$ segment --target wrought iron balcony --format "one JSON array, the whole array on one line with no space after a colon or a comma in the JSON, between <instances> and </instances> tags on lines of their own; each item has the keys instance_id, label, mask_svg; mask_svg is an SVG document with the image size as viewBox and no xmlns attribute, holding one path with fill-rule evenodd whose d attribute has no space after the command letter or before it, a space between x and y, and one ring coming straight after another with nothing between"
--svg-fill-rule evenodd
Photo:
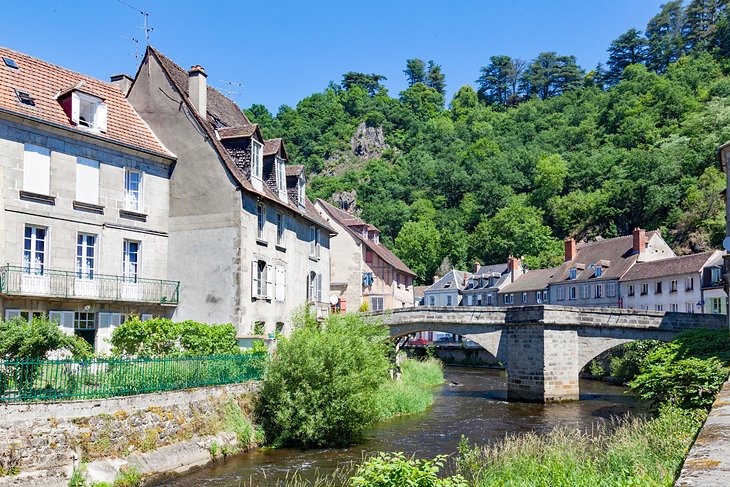
<instances>
[{"instance_id":1,"label":"wrought iron balcony","mask_svg":"<svg viewBox=\"0 0 730 487\"><path fill-rule=\"evenodd\" d=\"M0 294L7 296L32 296L128 302L153 303L176 305L179 299L179 281L135 278L111 275L81 273L44 269L29 269L25 267L5 266L0 268Z\"/></svg>"}]
</instances>

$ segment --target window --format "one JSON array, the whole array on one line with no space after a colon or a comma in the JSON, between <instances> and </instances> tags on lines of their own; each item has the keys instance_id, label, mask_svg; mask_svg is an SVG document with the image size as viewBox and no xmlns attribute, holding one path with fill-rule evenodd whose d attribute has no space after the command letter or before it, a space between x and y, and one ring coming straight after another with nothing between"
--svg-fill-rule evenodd
<instances>
[{"instance_id":1,"label":"window","mask_svg":"<svg viewBox=\"0 0 730 487\"><path fill-rule=\"evenodd\" d=\"M310 257L320 258L320 229L312 225L310 228ZM367 257L367 250L366 252L366 259Z\"/></svg>"},{"instance_id":2,"label":"window","mask_svg":"<svg viewBox=\"0 0 730 487\"><path fill-rule=\"evenodd\" d=\"M11 58L6 57L2 57L2 59L6 66L7 66L14 69L19 69L19 68L16 62Z\"/></svg>"},{"instance_id":3,"label":"window","mask_svg":"<svg viewBox=\"0 0 730 487\"><path fill-rule=\"evenodd\" d=\"M712 267L711 270L711 285L715 285L721 282L722 278L722 275L721 268L717 267Z\"/></svg>"},{"instance_id":4,"label":"window","mask_svg":"<svg viewBox=\"0 0 730 487\"><path fill-rule=\"evenodd\" d=\"M374 311L382 311L384 308L384 298L382 297L372 297L370 298L371 304L371 310Z\"/></svg>"},{"instance_id":5,"label":"window","mask_svg":"<svg viewBox=\"0 0 730 487\"><path fill-rule=\"evenodd\" d=\"M285 160L277 156L275 159L276 171L277 188L281 196L282 194L286 195L286 185L285 164Z\"/></svg>"},{"instance_id":6,"label":"window","mask_svg":"<svg viewBox=\"0 0 730 487\"><path fill-rule=\"evenodd\" d=\"M78 126L87 128L95 131L106 132L107 128L107 106L100 99L77 91L72 93L72 119Z\"/></svg>"},{"instance_id":7,"label":"window","mask_svg":"<svg viewBox=\"0 0 730 487\"><path fill-rule=\"evenodd\" d=\"M305 192L305 180L303 175L300 175L298 180L297 193L298 199L298 203L300 207L305 207L305 201L306 197Z\"/></svg>"},{"instance_id":8,"label":"window","mask_svg":"<svg viewBox=\"0 0 730 487\"><path fill-rule=\"evenodd\" d=\"M694 313L694 303L692 302L687 302L686 305L686 313Z\"/></svg>"},{"instance_id":9,"label":"window","mask_svg":"<svg viewBox=\"0 0 730 487\"><path fill-rule=\"evenodd\" d=\"M264 240L265 213L265 208L263 204L257 204L257 239Z\"/></svg>"},{"instance_id":10,"label":"window","mask_svg":"<svg viewBox=\"0 0 730 487\"><path fill-rule=\"evenodd\" d=\"M140 211L142 204L141 198L142 196L142 172L138 170L128 169L125 170L124 193L124 206L127 211Z\"/></svg>"},{"instance_id":11,"label":"window","mask_svg":"<svg viewBox=\"0 0 730 487\"><path fill-rule=\"evenodd\" d=\"M577 289L575 286L571 286L569 289L569 298L570 300L574 300L577 299Z\"/></svg>"},{"instance_id":12,"label":"window","mask_svg":"<svg viewBox=\"0 0 730 487\"><path fill-rule=\"evenodd\" d=\"M487 295L487 306L492 306L493 304L493 295L494 294L490 293L488 294Z\"/></svg>"},{"instance_id":13,"label":"window","mask_svg":"<svg viewBox=\"0 0 730 487\"><path fill-rule=\"evenodd\" d=\"M714 314L721 314L722 312L722 299L724 298L712 298L710 299L711 305L711 312Z\"/></svg>"},{"instance_id":14,"label":"window","mask_svg":"<svg viewBox=\"0 0 730 487\"><path fill-rule=\"evenodd\" d=\"M557 292L557 299L560 300L564 300L565 298L565 287L558 287Z\"/></svg>"},{"instance_id":15,"label":"window","mask_svg":"<svg viewBox=\"0 0 730 487\"><path fill-rule=\"evenodd\" d=\"M365 249L365 262L371 264L373 263L373 252L369 249Z\"/></svg>"},{"instance_id":16,"label":"window","mask_svg":"<svg viewBox=\"0 0 730 487\"><path fill-rule=\"evenodd\" d=\"M678 285L678 281L676 280L672 280L670 284L670 292L674 293L677 292Z\"/></svg>"},{"instance_id":17,"label":"window","mask_svg":"<svg viewBox=\"0 0 730 487\"><path fill-rule=\"evenodd\" d=\"M99 200L99 162L78 156L76 167L76 200L82 202L94 204L98 204Z\"/></svg>"},{"instance_id":18,"label":"window","mask_svg":"<svg viewBox=\"0 0 730 487\"><path fill-rule=\"evenodd\" d=\"M471 294L467 296L467 304L468 306L472 306L473 304L473 294L472 296Z\"/></svg>"},{"instance_id":19,"label":"window","mask_svg":"<svg viewBox=\"0 0 730 487\"><path fill-rule=\"evenodd\" d=\"M543 303L548 303L548 291L546 290L544 291L542 291L542 299Z\"/></svg>"},{"instance_id":20,"label":"window","mask_svg":"<svg viewBox=\"0 0 730 487\"><path fill-rule=\"evenodd\" d=\"M263 147L261 143L257 141L252 139L252 149L251 153L252 161L252 167L251 174L253 178L262 179L263 152Z\"/></svg>"},{"instance_id":21,"label":"window","mask_svg":"<svg viewBox=\"0 0 730 487\"><path fill-rule=\"evenodd\" d=\"M694 278L692 277L687 277L685 283L685 290L688 291L692 291L694 288Z\"/></svg>"},{"instance_id":22,"label":"window","mask_svg":"<svg viewBox=\"0 0 730 487\"><path fill-rule=\"evenodd\" d=\"M266 261L260 260L258 261L254 261L253 280L252 290L255 298L266 298L267 294L267 266Z\"/></svg>"},{"instance_id":23,"label":"window","mask_svg":"<svg viewBox=\"0 0 730 487\"><path fill-rule=\"evenodd\" d=\"M616 288L617 290L616 283L614 282L609 282L611 283L607 283L607 296L610 297L615 297L617 293Z\"/></svg>"},{"instance_id":24,"label":"window","mask_svg":"<svg viewBox=\"0 0 730 487\"><path fill-rule=\"evenodd\" d=\"M321 296L322 290L322 275L316 273L313 271L308 274L307 283L308 288L307 299L308 301L312 301L321 302L323 297Z\"/></svg>"},{"instance_id":25,"label":"window","mask_svg":"<svg viewBox=\"0 0 730 487\"><path fill-rule=\"evenodd\" d=\"M522 303L527 303L528 299L528 293L524 292L522 294Z\"/></svg>"},{"instance_id":26,"label":"window","mask_svg":"<svg viewBox=\"0 0 730 487\"><path fill-rule=\"evenodd\" d=\"M284 217L281 212L277 212L276 220L277 236L277 245L283 246L284 240Z\"/></svg>"},{"instance_id":27,"label":"window","mask_svg":"<svg viewBox=\"0 0 730 487\"><path fill-rule=\"evenodd\" d=\"M24 148L23 185L23 189L29 192L46 195L50 195L50 149L30 144L25 144Z\"/></svg>"},{"instance_id":28,"label":"window","mask_svg":"<svg viewBox=\"0 0 730 487\"><path fill-rule=\"evenodd\" d=\"M661 294L662 292L662 281L657 281L655 284L655 294Z\"/></svg>"},{"instance_id":29,"label":"window","mask_svg":"<svg viewBox=\"0 0 730 487\"><path fill-rule=\"evenodd\" d=\"M74 315L74 330L92 330L96 328L95 313L83 312L75 312Z\"/></svg>"},{"instance_id":30,"label":"window","mask_svg":"<svg viewBox=\"0 0 730 487\"><path fill-rule=\"evenodd\" d=\"M634 296L635 294L635 286L633 285L629 285L628 290L628 296Z\"/></svg>"},{"instance_id":31,"label":"window","mask_svg":"<svg viewBox=\"0 0 730 487\"><path fill-rule=\"evenodd\" d=\"M429 304L432 306L436 305L435 304L435 297L433 296L429 296Z\"/></svg>"},{"instance_id":32,"label":"window","mask_svg":"<svg viewBox=\"0 0 730 487\"><path fill-rule=\"evenodd\" d=\"M596 284L595 287L595 292L594 297L597 298L602 298L603 296L603 285L601 284Z\"/></svg>"},{"instance_id":33,"label":"window","mask_svg":"<svg viewBox=\"0 0 730 487\"><path fill-rule=\"evenodd\" d=\"M539 304L540 304L543 302L542 297L542 293L541 291L537 291L535 294L536 303Z\"/></svg>"},{"instance_id":34,"label":"window","mask_svg":"<svg viewBox=\"0 0 730 487\"><path fill-rule=\"evenodd\" d=\"M514 302L514 294L511 293L507 296L509 296L509 304L513 304Z\"/></svg>"},{"instance_id":35,"label":"window","mask_svg":"<svg viewBox=\"0 0 730 487\"><path fill-rule=\"evenodd\" d=\"M95 251L96 235L80 233L77 236L76 269L77 277L80 279L94 279L95 259Z\"/></svg>"},{"instance_id":36,"label":"window","mask_svg":"<svg viewBox=\"0 0 730 487\"><path fill-rule=\"evenodd\" d=\"M477 295L477 305L480 306L482 305L482 297L481 295Z\"/></svg>"},{"instance_id":37,"label":"window","mask_svg":"<svg viewBox=\"0 0 730 487\"><path fill-rule=\"evenodd\" d=\"M448 306L452 306L452 297L451 295L447 295L446 304Z\"/></svg>"},{"instance_id":38,"label":"window","mask_svg":"<svg viewBox=\"0 0 730 487\"><path fill-rule=\"evenodd\" d=\"M572 280L577 278L577 269L573 268L569 269L569 279L571 279Z\"/></svg>"},{"instance_id":39,"label":"window","mask_svg":"<svg viewBox=\"0 0 730 487\"><path fill-rule=\"evenodd\" d=\"M594 274L596 278L601 277L602 275L602 267L598 266L596 266L595 269Z\"/></svg>"},{"instance_id":40,"label":"window","mask_svg":"<svg viewBox=\"0 0 730 487\"><path fill-rule=\"evenodd\" d=\"M655 305L655 311L663 311L663 305Z\"/></svg>"},{"instance_id":41,"label":"window","mask_svg":"<svg viewBox=\"0 0 730 487\"><path fill-rule=\"evenodd\" d=\"M15 89L15 92L18 99L21 103L30 106L35 106L35 99L30 93L23 91L22 91Z\"/></svg>"},{"instance_id":42,"label":"window","mask_svg":"<svg viewBox=\"0 0 730 487\"><path fill-rule=\"evenodd\" d=\"M23 259L24 272L30 274L43 275L45 268L46 242L46 237L47 229L42 227L30 226L25 226L24 240Z\"/></svg>"},{"instance_id":43,"label":"window","mask_svg":"<svg viewBox=\"0 0 730 487\"><path fill-rule=\"evenodd\" d=\"M648 283L642 283L641 286L641 295L647 295L648 293L648 287L649 287Z\"/></svg>"},{"instance_id":44,"label":"window","mask_svg":"<svg viewBox=\"0 0 730 487\"><path fill-rule=\"evenodd\" d=\"M583 284L581 288L581 298L583 299L587 299L590 297L589 286L588 284Z\"/></svg>"},{"instance_id":45,"label":"window","mask_svg":"<svg viewBox=\"0 0 730 487\"><path fill-rule=\"evenodd\" d=\"M124 240L123 251L123 261L122 270L124 278L129 282L137 282L139 275L139 257L141 242L129 240Z\"/></svg>"},{"instance_id":46,"label":"window","mask_svg":"<svg viewBox=\"0 0 730 487\"><path fill-rule=\"evenodd\" d=\"M672 304L671 305L671 311L674 312L678 312L678 304L674 303Z\"/></svg>"}]
</instances>

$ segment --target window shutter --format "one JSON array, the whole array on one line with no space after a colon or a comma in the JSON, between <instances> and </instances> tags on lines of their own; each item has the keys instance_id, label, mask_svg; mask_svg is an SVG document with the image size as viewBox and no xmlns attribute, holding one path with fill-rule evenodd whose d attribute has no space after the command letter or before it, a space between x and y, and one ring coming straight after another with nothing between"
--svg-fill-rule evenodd
<instances>
[{"instance_id":1,"label":"window shutter","mask_svg":"<svg viewBox=\"0 0 730 487\"><path fill-rule=\"evenodd\" d=\"M74 92L71 96L72 96L72 102L71 119L73 123L78 124L80 115L80 100L78 94Z\"/></svg>"},{"instance_id":2,"label":"window shutter","mask_svg":"<svg viewBox=\"0 0 730 487\"><path fill-rule=\"evenodd\" d=\"M317 300L318 302L322 302L322 275L321 273L317 275Z\"/></svg>"},{"instance_id":3,"label":"window shutter","mask_svg":"<svg viewBox=\"0 0 730 487\"><path fill-rule=\"evenodd\" d=\"M23 183L23 189L35 193L47 195L50 194L50 150L44 147L27 144L25 145L24 160Z\"/></svg>"},{"instance_id":4,"label":"window shutter","mask_svg":"<svg viewBox=\"0 0 730 487\"><path fill-rule=\"evenodd\" d=\"M9 309L5 309L5 320L8 321L12 319L20 316L20 310Z\"/></svg>"},{"instance_id":5,"label":"window shutter","mask_svg":"<svg viewBox=\"0 0 730 487\"><path fill-rule=\"evenodd\" d=\"M258 263L255 259L251 263L251 297L254 298L258 297Z\"/></svg>"},{"instance_id":6,"label":"window shutter","mask_svg":"<svg viewBox=\"0 0 730 487\"><path fill-rule=\"evenodd\" d=\"M276 267L276 272L275 295L275 299L278 301L285 301L285 269L278 267Z\"/></svg>"},{"instance_id":7,"label":"window shutter","mask_svg":"<svg viewBox=\"0 0 730 487\"><path fill-rule=\"evenodd\" d=\"M123 315L119 313L112 313L111 316L110 325L112 330L117 327L121 325L122 321L122 317Z\"/></svg>"},{"instance_id":8,"label":"window shutter","mask_svg":"<svg viewBox=\"0 0 730 487\"><path fill-rule=\"evenodd\" d=\"M72 336L74 333L74 312L70 311L49 311L49 320L57 323L61 327L63 332L68 335Z\"/></svg>"},{"instance_id":9,"label":"window shutter","mask_svg":"<svg viewBox=\"0 0 730 487\"><path fill-rule=\"evenodd\" d=\"M76 167L77 171L76 178L76 200L88 203L98 204L99 198L99 162L90 159L78 157Z\"/></svg>"},{"instance_id":10,"label":"window shutter","mask_svg":"<svg viewBox=\"0 0 730 487\"><path fill-rule=\"evenodd\" d=\"M274 266L270 264L267 264L266 269L266 297L271 300L274 296Z\"/></svg>"},{"instance_id":11,"label":"window shutter","mask_svg":"<svg viewBox=\"0 0 730 487\"><path fill-rule=\"evenodd\" d=\"M95 121L96 123L96 127L102 132L107 132L107 119L108 109L106 103L98 103L96 111L96 117Z\"/></svg>"},{"instance_id":12,"label":"window shutter","mask_svg":"<svg viewBox=\"0 0 730 487\"><path fill-rule=\"evenodd\" d=\"M111 313L100 313L98 314L99 326L99 330L106 329L110 328L111 322Z\"/></svg>"}]
</instances>

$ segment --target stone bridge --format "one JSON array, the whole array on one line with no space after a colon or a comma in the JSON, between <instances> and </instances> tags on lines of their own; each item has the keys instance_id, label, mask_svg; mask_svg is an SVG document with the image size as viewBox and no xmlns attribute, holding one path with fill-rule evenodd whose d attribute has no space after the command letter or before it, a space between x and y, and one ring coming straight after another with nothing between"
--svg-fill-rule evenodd
<instances>
[{"instance_id":1,"label":"stone bridge","mask_svg":"<svg viewBox=\"0 0 730 487\"><path fill-rule=\"evenodd\" d=\"M611 348L631 341L652 339L670 341L680 332L696 328L725 329L725 315L715 315L660 312L604 308L583 308L546 305L542 306L507 307L411 307L370 314L383 319L392 337L397 338L421 331L439 331L463 336L477 343L497 358L506 367L508 379L508 400L547 402L577 400L579 396L579 374L581 369L596 356Z\"/></svg>"}]
</instances>

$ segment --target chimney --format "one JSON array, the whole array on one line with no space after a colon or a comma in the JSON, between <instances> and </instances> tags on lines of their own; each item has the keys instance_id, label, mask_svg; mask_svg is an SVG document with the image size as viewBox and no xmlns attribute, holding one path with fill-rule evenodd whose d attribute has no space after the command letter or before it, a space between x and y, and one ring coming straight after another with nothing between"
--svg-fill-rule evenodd
<instances>
[{"instance_id":1,"label":"chimney","mask_svg":"<svg viewBox=\"0 0 730 487\"><path fill-rule=\"evenodd\" d=\"M433 278L433 283L435 283L441 278L437 275L434 275Z\"/></svg>"},{"instance_id":2,"label":"chimney","mask_svg":"<svg viewBox=\"0 0 730 487\"><path fill-rule=\"evenodd\" d=\"M129 75L125 74L117 74L110 77L111 84L118 88L126 97L132 84L133 80Z\"/></svg>"},{"instance_id":3,"label":"chimney","mask_svg":"<svg viewBox=\"0 0 730 487\"><path fill-rule=\"evenodd\" d=\"M633 252L641 254L644 250L646 246L646 241L645 230L638 227L633 230L633 249L632 247Z\"/></svg>"},{"instance_id":4,"label":"chimney","mask_svg":"<svg viewBox=\"0 0 730 487\"><path fill-rule=\"evenodd\" d=\"M479 271L481 266L479 262L480 261L475 261L473 265L473 274L478 274Z\"/></svg>"},{"instance_id":5,"label":"chimney","mask_svg":"<svg viewBox=\"0 0 730 487\"><path fill-rule=\"evenodd\" d=\"M571 261L575 258L576 254L576 240L572 237L567 237L564 241L564 258L566 262Z\"/></svg>"},{"instance_id":6,"label":"chimney","mask_svg":"<svg viewBox=\"0 0 730 487\"><path fill-rule=\"evenodd\" d=\"M191 67L190 71L188 72L189 80L189 84L188 89L189 97L198 115L205 119L207 114L207 75L204 70L199 64Z\"/></svg>"},{"instance_id":7,"label":"chimney","mask_svg":"<svg viewBox=\"0 0 730 487\"><path fill-rule=\"evenodd\" d=\"M521 259L515 257L510 255L508 259L508 269L510 273L511 282L514 282L521 262Z\"/></svg>"}]
</instances>

